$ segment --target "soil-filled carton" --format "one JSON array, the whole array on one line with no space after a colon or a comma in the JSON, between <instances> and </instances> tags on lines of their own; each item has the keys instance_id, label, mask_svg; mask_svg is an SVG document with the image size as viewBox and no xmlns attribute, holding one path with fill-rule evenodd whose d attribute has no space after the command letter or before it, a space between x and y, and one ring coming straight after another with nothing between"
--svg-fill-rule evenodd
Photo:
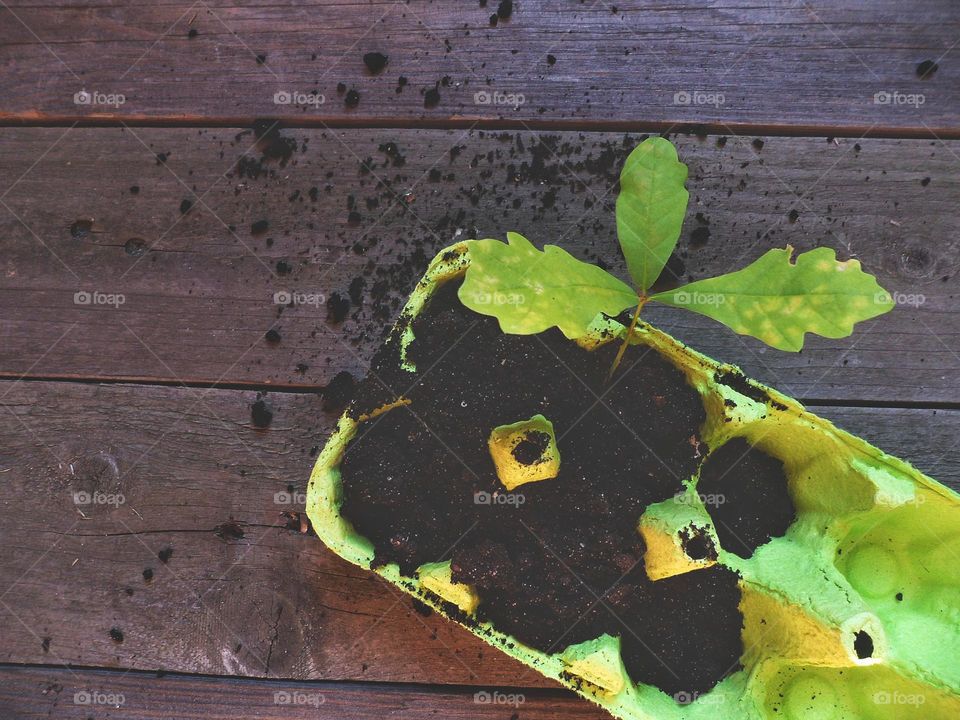
<instances>
[{"instance_id":1,"label":"soil-filled carton","mask_svg":"<svg viewBox=\"0 0 960 720\"><path fill-rule=\"evenodd\" d=\"M371 371L320 455L310 479L307 508L314 528L325 545L351 563L370 569L497 648L624 719L946 720L960 718L960 497L909 465L805 410L802 405L640 322L615 377L606 375L626 327L601 315L585 336L568 340L556 331L521 338L502 334L493 319L473 313L456 302L456 292L471 261L467 242L440 252L414 291Z\"/></svg>"}]
</instances>

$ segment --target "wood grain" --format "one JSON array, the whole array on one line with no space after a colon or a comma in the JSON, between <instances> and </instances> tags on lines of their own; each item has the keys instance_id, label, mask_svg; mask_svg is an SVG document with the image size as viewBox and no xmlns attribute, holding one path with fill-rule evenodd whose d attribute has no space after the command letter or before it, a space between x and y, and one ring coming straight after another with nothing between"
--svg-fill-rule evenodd
<instances>
[{"instance_id":1,"label":"wood grain","mask_svg":"<svg viewBox=\"0 0 960 720\"><path fill-rule=\"evenodd\" d=\"M909 5L893 0L797 3L781 0L760 7L737 0L709 3L656 3L628 0L615 4L519 0L509 18L490 25L498 4L440 0L424 5L377 0L347 4L326 0L307 2L166 2L135 6L115 0L63 3L10 0L0 12L3 118L9 121L47 122L80 118L198 122L274 116L311 124L494 123L643 129L675 123L709 124L713 127L763 125L786 131L830 128L831 134L875 132L958 134L960 90L949 67L960 24L955 5L948 0ZM277 92L322 94L323 104L275 104ZM124 96L124 103L75 104L74 95L81 91ZM373 50L388 55L390 64L377 76L366 70L362 55ZM875 103L876 92L922 97L923 102ZM944 67L924 81L916 75L919 62L934 60ZM479 92L523 97L498 101ZM350 89L360 94L355 106L345 102Z\"/></svg>"},{"instance_id":2,"label":"wood grain","mask_svg":"<svg viewBox=\"0 0 960 720\"><path fill-rule=\"evenodd\" d=\"M900 307L840 341L811 339L801 355L776 352L687 312L650 305L646 318L697 348L814 405L813 410L959 490L960 320L956 301L960 247L954 216L960 200L960 86L953 80L960 14L949 0L910 5L894 0L673 3L519 0L494 24L497 2L174 1L133 4L117 0L5 0L0 7L0 413L0 695L0 718L450 718L599 719L605 715L434 614L425 615L375 576L341 561L299 525L307 476L336 418L323 408L322 389L342 370L359 378L430 257L454 240L519 231L625 275L612 221L618 168L644 131L671 131L690 172L691 207L669 277L677 282L727 273L774 247L828 245L864 263L896 297ZM363 54L374 50L390 57L379 75L364 68ZM90 693L121 694L122 705L83 704ZM273 415L268 427L255 427L252 411L258 401ZM920 78L923 61L937 68Z\"/></svg>"},{"instance_id":3,"label":"wood grain","mask_svg":"<svg viewBox=\"0 0 960 720\"><path fill-rule=\"evenodd\" d=\"M92 717L139 720L176 718L180 720L255 718L262 720L358 720L362 718L387 717L398 720L420 720L429 716L467 720L521 717L525 720L552 720L560 716L574 720L603 720L608 716L595 706L566 692L494 687L435 689L418 686L242 680L231 678L188 677L178 675L156 676L143 673L45 668L21 668L0 666L0 716L24 720L54 717L66 720L88 720ZM120 705L98 704L112 700Z\"/></svg>"},{"instance_id":4,"label":"wood grain","mask_svg":"<svg viewBox=\"0 0 960 720\"><path fill-rule=\"evenodd\" d=\"M257 141L252 131L240 129L8 128L0 131L0 160L8 179L0 207L0 236L3 240L0 281L0 375L7 377L90 378L305 388L324 386L342 369L360 377L400 306L433 253L458 238L497 237L516 229L536 241L557 243L624 276L624 264L616 245L612 206L619 166L640 137L609 133L558 133L415 130L291 130ZM953 216L960 201L959 143L910 140L751 139L677 136L681 155L690 166L691 202L683 236L671 269L684 280L704 278L740 267L772 247L828 245L860 260L903 302L893 313L863 324L852 337L834 341L811 338L802 354L779 353L685 311L649 306L648 319L714 357L741 365L749 374L798 397L825 401L960 403L960 388L952 380L960 364L960 322L955 303L960 246ZM342 324L330 316L323 299L351 297L355 296ZM276 293L299 293L293 307L275 303ZM105 304L110 294L123 294L123 305Z\"/></svg>"},{"instance_id":5,"label":"wood grain","mask_svg":"<svg viewBox=\"0 0 960 720\"><path fill-rule=\"evenodd\" d=\"M49 382L3 382L0 387L6 431L0 449L0 622L4 629L0 662L107 667L255 677L543 687L551 684L440 617L418 615L410 601L372 575L339 560L314 537L286 527L285 511L299 512L315 449L325 441L334 419L322 411L316 394L271 393L265 398L274 415L269 429L252 428L250 405L258 399L256 392ZM821 413L956 488L960 488L960 462L954 449L960 429L960 412L910 409L818 408ZM74 493L85 493L102 501L79 505Z\"/></svg>"}]
</instances>

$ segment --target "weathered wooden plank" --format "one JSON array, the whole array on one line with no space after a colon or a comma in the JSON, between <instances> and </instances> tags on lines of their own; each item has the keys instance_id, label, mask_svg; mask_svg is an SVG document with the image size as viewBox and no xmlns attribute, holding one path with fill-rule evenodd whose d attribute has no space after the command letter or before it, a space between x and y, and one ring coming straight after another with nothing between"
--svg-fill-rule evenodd
<instances>
[{"instance_id":1,"label":"weathered wooden plank","mask_svg":"<svg viewBox=\"0 0 960 720\"><path fill-rule=\"evenodd\" d=\"M821 406L808 408L813 412L830 420L843 429L866 439L876 446L911 463L923 472L960 492L960 463L953 458L960 438L957 434L960 415L954 410L876 408Z\"/></svg>"},{"instance_id":2,"label":"weathered wooden plank","mask_svg":"<svg viewBox=\"0 0 960 720\"><path fill-rule=\"evenodd\" d=\"M314 537L287 529L283 512L300 510L315 448L324 442L333 422L315 394L271 393L266 399L274 417L268 429L255 429L250 422L255 392L49 382L0 382L0 413L6 430L0 451L0 622L4 628L0 662L62 664L246 676L483 685L542 686L547 682L436 615L425 617L375 576L340 561ZM959 411L820 408L823 414L960 489L960 464L954 451L960 429Z\"/></svg>"},{"instance_id":3,"label":"weathered wooden plank","mask_svg":"<svg viewBox=\"0 0 960 720\"><path fill-rule=\"evenodd\" d=\"M949 0L910 5L891 0L798 3L782 0L762 7L736 0L713 3L653 3L636 0L607 4L522 0L510 4L510 16L490 26L499 3L442 1L416 4L376 0L346 4L324 0L302 3L167 2L133 6L119 1L62 3L10 0L0 15L3 119L103 118L197 120L279 115L307 123L380 123L501 121L514 124L545 121L603 125L681 122L835 128L858 136L869 129L957 134L960 90L950 77L950 54L960 29L960 15ZM368 52L384 52L390 61L379 74L371 74L362 58ZM946 66L925 80L918 76L918 64L928 60ZM301 103L277 104L276 93L303 94ZM874 102L876 93L890 93L891 102ZM91 93L88 104L74 98L80 91Z\"/></svg>"},{"instance_id":4,"label":"weathered wooden plank","mask_svg":"<svg viewBox=\"0 0 960 720\"><path fill-rule=\"evenodd\" d=\"M291 130L256 141L249 130L6 128L0 132L0 163L5 169L0 221L3 250L0 280L0 374L10 377L90 377L313 386L326 384L341 369L360 376L401 303L435 251L457 239L520 230L536 241L559 243L581 257L598 260L622 275L625 267L616 245L612 206L618 168L638 137L613 134L383 130ZM960 363L960 318L955 298L960 247L953 220L960 199L959 142L880 140L826 142L815 138L725 139L676 138L690 169L691 204L674 269L686 279L728 272L772 247L830 245L858 258L905 302L893 313L865 324L854 337L837 341L812 340L801 355L776 352L684 311L650 306L648 317L708 354L740 364L752 375L799 397L835 400L960 402L960 388L952 380ZM321 300L353 295L341 324ZM274 303L275 295L299 292L293 308ZM122 306L108 305L111 293L125 296Z\"/></svg>"},{"instance_id":5,"label":"weathered wooden plank","mask_svg":"<svg viewBox=\"0 0 960 720\"><path fill-rule=\"evenodd\" d=\"M316 446L324 442L332 423L316 395L270 394L269 407L274 414L270 429L255 429L250 421L254 392L203 391L55 383L3 384L7 435L0 454L4 518L2 570L3 660L45 662L272 677L388 680L400 677L416 682L472 682L476 677L497 678L497 682L537 681L535 677L451 624L413 612L412 604L377 578L337 559L314 536L287 529L283 512L300 510Z\"/></svg>"},{"instance_id":6,"label":"weathered wooden plank","mask_svg":"<svg viewBox=\"0 0 960 720\"><path fill-rule=\"evenodd\" d=\"M550 720L560 716L574 720L602 720L607 716L595 706L566 692L494 687L446 689L364 683L307 683L168 675L161 677L148 674L80 669L30 668L0 667L0 715L5 718L27 720L54 717L66 720L88 720L92 717L139 720L161 719L194 720L253 718L264 720L353 720L388 717L398 720L419 720L428 716L467 720L520 717L526 720Z\"/></svg>"}]
</instances>

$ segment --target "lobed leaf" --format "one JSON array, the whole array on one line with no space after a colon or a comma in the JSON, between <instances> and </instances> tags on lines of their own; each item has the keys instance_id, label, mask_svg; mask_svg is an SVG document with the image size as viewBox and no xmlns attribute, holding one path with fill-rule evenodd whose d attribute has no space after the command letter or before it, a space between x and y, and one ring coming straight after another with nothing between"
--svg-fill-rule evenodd
<instances>
[{"instance_id":1,"label":"lobed leaf","mask_svg":"<svg viewBox=\"0 0 960 720\"><path fill-rule=\"evenodd\" d=\"M801 351L807 332L834 339L850 336L856 323L883 314L893 308L893 300L872 275L863 272L858 260L837 261L834 249L822 247L801 254L791 263L793 247L770 250L750 265L736 272L692 283L677 289L653 295L650 299L697 312L717 320L740 334L754 336L774 348L790 351Z\"/></svg>"},{"instance_id":2,"label":"lobed leaf","mask_svg":"<svg viewBox=\"0 0 960 720\"><path fill-rule=\"evenodd\" d=\"M508 243L490 239L468 241L470 260L465 279L458 292L460 300L469 308L479 313L497 318L503 332L514 334L536 334L556 325L568 339L586 336L589 325L600 312L613 316L638 303L637 295L627 284L598 267L578 260L559 247L548 244L540 252L524 237L516 233L507 233Z\"/></svg>"},{"instance_id":3,"label":"lobed leaf","mask_svg":"<svg viewBox=\"0 0 960 720\"><path fill-rule=\"evenodd\" d=\"M620 191L616 203L616 221L618 238L625 257L630 275L640 291L646 291L660 275L678 241L686 211L689 195L684 186L688 173L687 166L678 161L677 151L671 142L661 137L651 137L644 141L629 154L620 176Z\"/></svg>"}]
</instances>

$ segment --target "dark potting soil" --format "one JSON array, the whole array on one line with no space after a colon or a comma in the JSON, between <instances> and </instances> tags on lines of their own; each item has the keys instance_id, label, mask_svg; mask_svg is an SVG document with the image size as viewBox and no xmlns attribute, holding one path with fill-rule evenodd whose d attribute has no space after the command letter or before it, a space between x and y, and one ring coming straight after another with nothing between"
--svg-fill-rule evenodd
<instances>
[{"instance_id":1,"label":"dark potting soil","mask_svg":"<svg viewBox=\"0 0 960 720\"><path fill-rule=\"evenodd\" d=\"M329 412L342 412L350 400L354 391L356 381L350 373L346 371L342 371L338 373L322 391L323 398L322 403L323 410Z\"/></svg>"},{"instance_id":2,"label":"dark potting soil","mask_svg":"<svg viewBox=\"0 0 960 720\"><path fill-rule=\"evenodd\" d=\"M872 637L865 631L862 630L855 633L854 648L859 660L867 659L873 657L874 645Z\"/></svg>"},{"instance_id":3,"label":"dark potting soil","mask_svg":"<svg viewBox=\"0 0 960 720\"><path fill-rule=\"evenodd\" d=\"M774 538L783 536L796 517L796 510L789 493L786 475L781 461L752 446L744 438L736 438L727 442L708 457L703 466L697 488L700 494L723 499L707 508L714 522L718 538L724 549L746 558L751 557L757 548Z\"/></svg>"},{"instance_id":4,"label":"dark potting soil","mask_svg":"<svg viewBox=\"0 0 960 720\"><path fill-rule=\"evenodd\" d=\"M378 52L368 52L363 55L363 61L368 70L372 74L379 74L386 66L388 62L388 57L382 53Z\"/></svg>"},{"instance_id":5,"label":"dark potting soil","mask_svg":"<svg viewBox=\"0 0 960 720\"><path fill-rule=\"evenodd\" d=\"M716 560L718 556L717 550L710 535L706 533L704 529L691 524L690 526L681 530L679 534L682 546L686 555L693 560Z\"/></svg>"},{"instance_id":6,"label":"dark potting soil","mask_svg":"<svg viewBox=\"0 0 960 720\"><path fill-rule=\"evenodd\" d=\"M533 465L541 461L544 452L548 446L550 437L546 432L536 431L530 431L525 434L523 438L513 449L512 454L516 461L521 464L526 466Z\"/></svg>"},{"instance_id":7,"label":"dark potting soil","mask_svg":"<svg viewBox=\"0 0 960 720\"><path fill-rule=\"evenodd\" d=\"M769 399L767 393L749 382L746 377L739 373L734 371L726 371L714 373L714 380L730 387L746 397L761 403L766 403Z\"/></svg>"},{"instance_id":8,"label":"dark potting soil","mask_svg":"<svg viewBox=\"0 0 960 720\"><path fill-rule=\"evenodd\" d=\"M654 684L670 694L705 692L738 667L742 650L739 577L717 566L652 583L643 566L644 543L635 526L646 507L683 491L682 481L696 473L705 444L698 437L706 415L700 398L678 370L655 351L642 347L630 348L612 382L605 381L617 348L614 342L589 353L554 330L534 336L503 335L495 319L468 311L456 297L457 283L447 283L412 324L415 339L406 353L418 372L402 370L396 336L375 356L369 376L359 385L348 412L356 418L402 396L411 402L363 423L341 462L343 497L341 512L376 548L375 564L397 562L408 576L422 563L451 559L455 580L473 585L482 598L480 613L499 629L538 649L553 652L606 633L620 636L626 668L635 681ZM505 491L496 475L486 442L493 427L528 419L539 412L553 423L561 459L559 476ZM546 442L534 436L517 445L524 458L538 459Z\"/></svg>"}]
</instances>

